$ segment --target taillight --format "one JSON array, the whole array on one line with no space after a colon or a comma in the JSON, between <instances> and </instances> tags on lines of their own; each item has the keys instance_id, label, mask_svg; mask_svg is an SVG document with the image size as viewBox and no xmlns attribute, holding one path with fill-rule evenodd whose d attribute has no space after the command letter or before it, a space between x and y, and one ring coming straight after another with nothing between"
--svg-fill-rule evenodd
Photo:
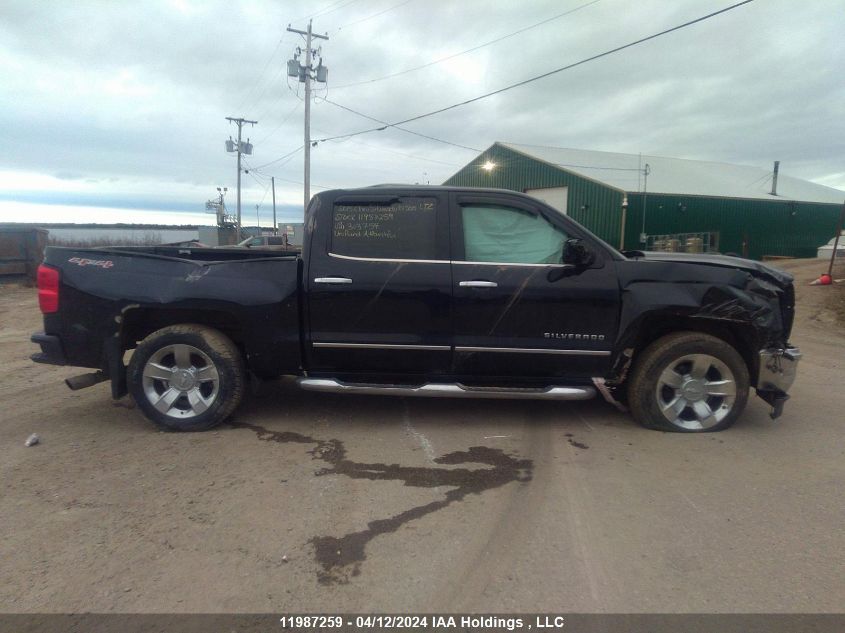
<instances>
[{"instance_id":1,"label":"taillight","mask_svg":"<svg viewBox=\"0 0 845 633\"><path fill-rule=\"evenodd\" d=\"M45 265L39 265L37 272L37 280L39 304L41 312L45 314L57 312L59 307L59 270Z\"/></svg>"}]
</instances>

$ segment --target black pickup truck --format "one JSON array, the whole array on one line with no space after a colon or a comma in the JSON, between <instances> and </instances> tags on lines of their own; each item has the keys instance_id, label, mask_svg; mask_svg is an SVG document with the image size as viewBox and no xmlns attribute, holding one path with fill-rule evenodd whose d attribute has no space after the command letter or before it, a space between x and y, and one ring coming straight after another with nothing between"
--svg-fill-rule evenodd
<instances>
[{"instance_id":1,"label":"black pickup truck","mask_svg":"<svg viewBox=\"0 0 845 633\"><path fill-rule=\"evenodd\" d=\"M420 396L580 400L601 394L612 404L629 409L638 422L653 429L693 432L725 430L742 414L751 386L780 415L801 354L788 343L795 308L791 276L755 261L707 254L619 252L576 223L535 198L509 191L444 187L380 186L324 192L314 197L307 211L303 253L286 256L263 250L162 247L49 248L37 278L45 331L31 337L42 348L33 361L98 369L67 381L73 389L110 379L114 398L131 393L144 413L157 424L173 430L204 430L220 423L236 409L249 379L294 375L301 388L315 391Z\"/></svg>"}]
</instances>

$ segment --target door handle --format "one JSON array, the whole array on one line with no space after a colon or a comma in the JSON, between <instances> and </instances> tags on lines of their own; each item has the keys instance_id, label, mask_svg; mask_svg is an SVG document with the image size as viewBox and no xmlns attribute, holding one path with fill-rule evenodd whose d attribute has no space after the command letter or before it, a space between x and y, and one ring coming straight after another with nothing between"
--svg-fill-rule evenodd
<instances>
[{"instance_id":1,"label":"door handle","mask_svg":"<svg viewBox=\"0 0 845 633\"><path fill-rule=\"evenodd\" d=\"M341 284L350 284L354 281L352 279L343 277L318 277L314 279L314 283L321 284L330 284L334 285Z\"/></svg>"},{"instance_id":2,"label":"door handle","mask_svg":"<svg viewBox=\"0 0 845 633\"><path fill-rule=\"evenodd\" d=\"M464 287L491 288L495 288L498 284L496 282L481 280L473 280L469 281L463 281L459 282L459 286Z\"/></svg>"}]
</instances>

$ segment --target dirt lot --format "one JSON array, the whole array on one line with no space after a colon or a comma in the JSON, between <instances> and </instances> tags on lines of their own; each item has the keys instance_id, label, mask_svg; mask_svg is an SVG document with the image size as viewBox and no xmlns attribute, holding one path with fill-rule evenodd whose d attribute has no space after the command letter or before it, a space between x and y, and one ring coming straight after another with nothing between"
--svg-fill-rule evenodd
<instances>
[{"instance_id":1,"label":"dirt lot","mask_svg":"<svg viewBox=\"0 0 845 633\"><path fill-rule=\"evenodd\" d=\"M231 425L205 434L160 434L129 401L111 402L107 384L72 393L61 382L79 371L31 364L29 334L41 326L33 289L0 287L0 482L0 610L7 612L236 612L345 611L792 612L841 611L845 602L845 339L826 300L833 289L805 285L822 271L818 261L785 263L798 276L798 319L793 339L806 355L783 419L771 423L765 403L754 397L739 424L725 433L687 436L646 431L601 401L565 403L423 400L305 394L286 384L267 385L247 402ZM23 441L35 431L43 443L26 449Z\"/></svg>"}]
</instances>

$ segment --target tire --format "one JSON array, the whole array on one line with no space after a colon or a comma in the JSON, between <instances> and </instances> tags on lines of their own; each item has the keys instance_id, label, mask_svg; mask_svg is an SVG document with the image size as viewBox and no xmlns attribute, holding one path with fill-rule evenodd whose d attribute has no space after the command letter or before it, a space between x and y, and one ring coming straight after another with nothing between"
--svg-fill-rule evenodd
<instances>
[{"instance_id":1,"label":"tire","mask_svg":"<svg viewBox=\"0 0 845 633\"><path fill-rule=\"evenodd\" d=\"M128 369L128 382L129 390L139 407L147 417L165 430L178 431L205 431L225 421L241 402L245 389L245 369L240 351L229 338L217 330L202 325L181 324L163 328L147 336L138 346L133 354Z\"/></svg>"},{"instance_id":2,"label":"tire","mask_svg":"<svg viewBox=\"0 0 845 633\"><path fill-rule=\"evenodd\" d=\"M723 340L707 334L696 332L681 332L665 336L650 344L637 359L627 387L628 404L635 420L649 429L676 432L715 432L729 428L741 414L747 403L749 388L749 375L747 366L737 351Z\"/></svg>"}]
</instances>

